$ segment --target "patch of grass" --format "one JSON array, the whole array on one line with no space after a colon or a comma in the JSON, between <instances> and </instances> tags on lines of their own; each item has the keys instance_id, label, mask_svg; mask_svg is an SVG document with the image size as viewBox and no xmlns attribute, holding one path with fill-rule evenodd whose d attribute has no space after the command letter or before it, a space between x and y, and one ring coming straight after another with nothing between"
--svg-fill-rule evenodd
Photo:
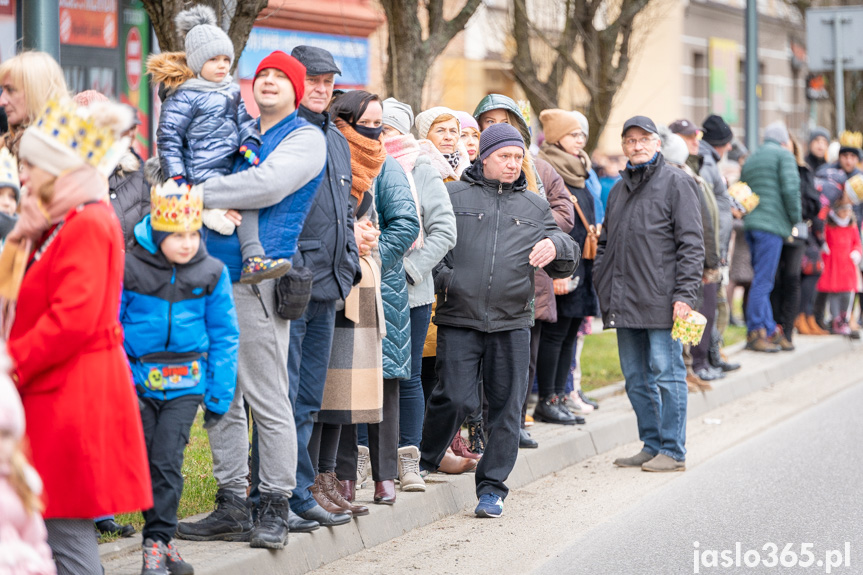
<instances>
[{"instance_id":1,"label":"patch of grass","mask_svg":"<svg viewBox=\"0 0 863 575\"><path fill-rule=\"evenodd\" d=\"M724 336L724 340L725 346L731 346L746 339L746 328L743 326L737 326L729 325L726 329Z\"/></svg>"},{"instance_id":2,"label":"patch of grass","mask_svg":"<svg viewBox=\"0 0 863 575\"><path fill-rule=\"evenodd\" d=\"M623 380L623 376L620 368L617 343L616 332L612 331L604 331L586 336L582 356L582 388L585 392Z\"/></svg>"},{"instance_id":3,"label":"patch of grass","mask_svg":"<svg viewBox=\"0 0 863 575\"><path fill-rule=\"evenodd\" d=\"M212 471L212 458L207 433L203 428L203 413L199 412L191 429L190 440L186 447L182 472L184 479L184 487L178 511L178 518L183 518L212 510L217 487ZM126 514L121 514L116 517L117 523L122 524L130 523L140 532L145 522L140 512ZM100 543L116 540L113 536L104 536L100 538Z\"/></svg>"}]
</instances>

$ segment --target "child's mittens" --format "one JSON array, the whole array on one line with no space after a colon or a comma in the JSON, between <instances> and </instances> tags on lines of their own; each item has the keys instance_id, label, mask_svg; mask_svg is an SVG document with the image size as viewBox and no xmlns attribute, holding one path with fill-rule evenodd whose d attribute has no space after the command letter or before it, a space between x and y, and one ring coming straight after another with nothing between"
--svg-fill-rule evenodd
<instances>
[{"instance_id":1,"label":"child's mittens","mask_svg":"<svg viewBox=\"0 0 863 575\"><path fill-rule=\"evenodd\" d=\"M230 235L234 233L236 227L226 216L227 209L204 209L202 212L202 223L208 228L222 235Z\"/></svg>"},{"instance_id":2,"label":"child's mittens","mask_svg":"<svg viewBox=\"0 0 863 575\"><path fill-rule=\"evenodd\" d=\"M260 152L260 146L254 139L248 139L239 147L239 152L248 163L252 166L257 166L260 162L259 154Z\"/></svg>"}]
</instances>

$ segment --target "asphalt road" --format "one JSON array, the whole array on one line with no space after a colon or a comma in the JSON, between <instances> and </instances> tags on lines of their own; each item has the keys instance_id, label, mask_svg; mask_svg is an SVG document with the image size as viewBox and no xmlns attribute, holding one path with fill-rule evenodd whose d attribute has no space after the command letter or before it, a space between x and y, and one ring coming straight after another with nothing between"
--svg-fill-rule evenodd
<instances>
[{"instance_id":1,"label":"asphalt road","mask_svg":"<svg viewBox=\"0 0 863 575\"><path fill-rule=\"evenodd\" d=\"M863 385L855 385L779 424L736 445L681 474L634 505L584 534L552 559L533 569L536 574L668 575L702 573L710 574L801 573L863 574Z\"/></svg>"}]
</instances>

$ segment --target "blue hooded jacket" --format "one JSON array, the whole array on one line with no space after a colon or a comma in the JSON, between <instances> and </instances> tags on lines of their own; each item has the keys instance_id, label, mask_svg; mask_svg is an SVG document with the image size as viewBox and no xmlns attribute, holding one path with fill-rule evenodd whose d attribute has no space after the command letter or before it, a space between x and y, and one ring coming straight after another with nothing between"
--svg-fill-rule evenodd
<instances>
[{"instance_id":1,"label":"blue hooded jacket","mask_svg":"<svg viewBox=\"0 0 863 575\"><path fill-rule=\"evenodd\" d=\"M191 394L203 394L206 409L221 414L227 411L233 399L236 386L239 331L229 275L223 263L208 255L203 243L194 257L187 264L177 265L170 263L153 241L149 214L135 226L135 242L127 252L120 318L125 330L124 348L128 356L136 389L141 396L165 400Z\"/></svg>"}]
</instances>

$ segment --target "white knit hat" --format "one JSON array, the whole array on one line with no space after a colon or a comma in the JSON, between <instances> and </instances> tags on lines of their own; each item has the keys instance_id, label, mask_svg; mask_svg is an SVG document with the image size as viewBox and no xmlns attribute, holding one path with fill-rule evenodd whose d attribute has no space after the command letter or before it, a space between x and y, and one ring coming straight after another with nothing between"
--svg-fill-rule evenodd
<instances>
[{"instance_id":1,"label":"white knit hat","mask_svg":"<svg viewBox=\"0 0 863 575\"><path fill-rule=\"evenodd\" d=\"M430 128L438 117L448 114L453 116L459 125L458 130L460 134L461 129L457 114L453 109L441 106L437 106L424 111L417 115L415 121L415 125L417 129L419 139L426 139Z\"/></svg>"},{"instance_id":2,"label":"white knit hat","mask_svg":"<svg viewBox=\"0 0 863 575\"><path fill-rule=\"evenodd\" d=\"M175 17L175 23L181 33L185 34L185 50L187 64L195 74L200 74L204 64L209 60L217 56L226 55L233 64L234 56L233 44L227 34L217 26L216 14L210 6L198 5L181 12Z\"/></svg>"}]
</instances>

